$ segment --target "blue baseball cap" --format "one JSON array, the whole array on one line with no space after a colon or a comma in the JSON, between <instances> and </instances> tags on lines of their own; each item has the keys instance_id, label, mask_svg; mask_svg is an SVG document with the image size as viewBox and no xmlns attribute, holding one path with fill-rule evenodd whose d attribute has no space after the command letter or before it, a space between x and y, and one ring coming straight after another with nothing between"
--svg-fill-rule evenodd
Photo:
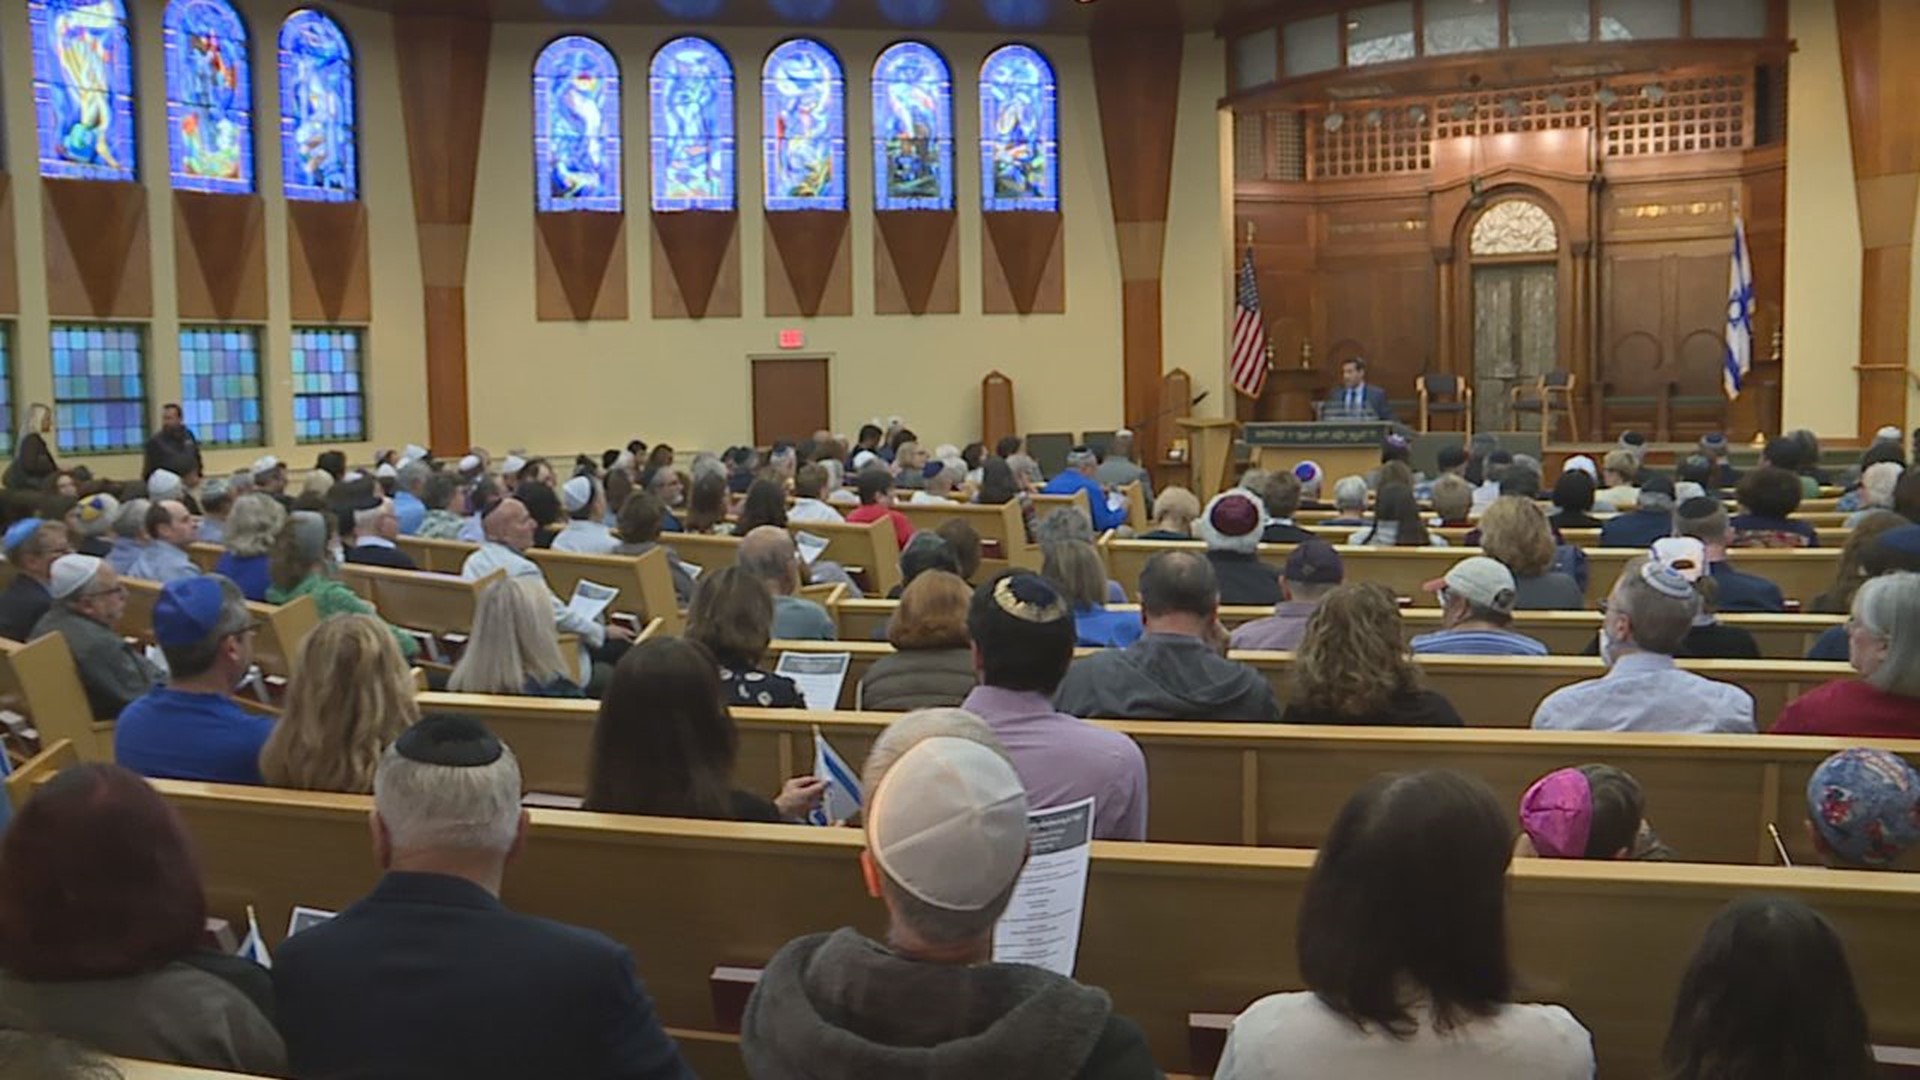
<instances>
[{"instance_id":1,"label":"blue baseball cap","mask_svg":"<svg viewBox=\"0 0 1920 1080\"><path fill-rule=\"evenodd\" d=\"M232 583L217 575L199 575L171 581L163 586L153 611L154 638L163 648L193 645L213 637L236 633L245 628L251 620L242 607L239 616L223 620L223 611L227 610L229 596L238 601L242 595Z\"/></svg>"},{"instance_id":2,"label":"blue baseball cap","mask_svg":"<svg viewBox=\"0 0 1920 1080\"><path fill-rule=\"evenodd\" d=\"M1920 838L1920 773L1898 755L1880 749L1852 748L1832 755L1814 771L1807 788L1809 818L1823 843L1836 857L1852 865L1875 867L1889 865Z\"/></svg>"}]
</instances>

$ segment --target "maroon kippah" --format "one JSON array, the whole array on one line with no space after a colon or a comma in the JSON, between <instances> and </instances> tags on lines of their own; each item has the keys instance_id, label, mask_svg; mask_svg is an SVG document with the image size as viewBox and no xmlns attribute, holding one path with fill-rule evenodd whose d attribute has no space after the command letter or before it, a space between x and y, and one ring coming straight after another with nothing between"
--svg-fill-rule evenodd
<instances>
[{"instance_id":1,"label":"maroon kippah","mask_svg":"<svg viewBox=\"0 0 1920 1080\"><path fill-rule=\"evenodd\" d=\"M1242 495L1230 495L1218 500L1211 509L1209 521L1214 530L1222 536L1233 537L1243 536L1262 528L1261 515L1252 500Z\"/></svg>"}]
</instances>

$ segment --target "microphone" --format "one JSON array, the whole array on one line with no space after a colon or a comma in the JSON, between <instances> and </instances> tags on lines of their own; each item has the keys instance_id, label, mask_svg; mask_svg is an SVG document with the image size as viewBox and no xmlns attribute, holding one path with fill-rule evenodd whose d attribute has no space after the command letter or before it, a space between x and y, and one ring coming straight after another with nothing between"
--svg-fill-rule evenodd
<instances>
[{"instance_id":1,"label":"microphone","mask_svg":"<svg viewBox=\"0 0 1920 1080\"><path fill-rule=\"evenodd\" d=\"M1210 395L1210 390L1202 390L1184 405L1177 404L1170 406L1147 418L1126 424L1129 429L1138 429L1182 410L1189 409L1205 401Z\"/></svg>"}]
</instances>

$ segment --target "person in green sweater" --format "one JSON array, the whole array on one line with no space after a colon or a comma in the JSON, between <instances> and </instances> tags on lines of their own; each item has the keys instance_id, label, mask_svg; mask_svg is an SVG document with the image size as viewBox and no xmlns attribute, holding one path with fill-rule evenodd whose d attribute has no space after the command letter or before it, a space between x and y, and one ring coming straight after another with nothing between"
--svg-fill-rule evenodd
<instances>
[{"instance_id":1,"label":"person in green sweater","mask_svg":"<svg viewBox=\"0 0 1920 1080\"><path fill-rule=\"evenodd\" d=\"M379 616L379 611L335 577L335 563L330 554L335 538L332 523L326 515L310 511L301 511L290 514L276 539L271 558L271 586L267 594L268 603L286 604L305 596L313 597L318 616L323 619L343 613ZM419 654L419 644L411 634L387 624L404 656L411 660Z\"/></svg>"}]
</instances>

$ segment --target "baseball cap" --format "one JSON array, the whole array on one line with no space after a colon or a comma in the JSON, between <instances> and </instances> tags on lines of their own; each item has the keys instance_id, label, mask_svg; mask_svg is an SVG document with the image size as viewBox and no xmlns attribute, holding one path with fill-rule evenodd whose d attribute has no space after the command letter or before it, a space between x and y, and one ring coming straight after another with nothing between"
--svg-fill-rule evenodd
<instances>
[{"instance_id":1,"label":"baseball cap","mask_svg":"<svg viewBox=\"0 0 1920 1080\"><path fill-rule=\"evenodd\" d=\"M1920 837L1920 775L1905 759L1883 749L1851 748L1830 756L1814 771L1807 788L1809 818L1826 847L1843 861L1866 866L1887 866Z\"/></svg>"},{"instance_id":2,"label":"baseball cap","mask_svg":"<svg viewBox=\"0 0 1920 1080\"><path fill-rule=\"evenodd\" d=\"M1288 557L1283 572L1284 579L1305 584L1340 584L1344 579L1344 564L1339 554L1330 543L1319 539L1310 539L1296 545Z\"/></svg>"},{"instance_id":3,"label":"baseball cap","mask_svg":"<svg viewBox=\"0 0 1920 1080\"><path fill-rule=\"evenodd\" d=\"M1456 563L1442 578L1427 582L1424 587L1427 592L1447 591L1463 597L1476 606L1503 613L1512 613L1516 595L1516 584L1510 568L1488 556L1471 556Z\"/></svg>"},{"instance_id":4,"label":"baseball cap","mask_svg":"<svg viewBox=\"0 0 1920 1080\"><path fill-rule=\"evenodd\" d=\"M967 739L944 736L925 739L902 755L885 774L870 799L866 817L867 842L874 859L888 879L924 903L949 911L980 911L1005 893L1024 865L1028 847L1028 807L1025 789L1011 765L993 749Z\"/></svg>"},{"instance_id":5,"label":"baseball cap","mask_svg":"<svg viewBox=\"0 0 1920 1080\"><path fill-rule=\"evenodd\" d=\"M1519 823L1540 856L1551 858L1584 858L1590 837L1593 815L1593 797L1591 785L1585 774L1576 768L1563 768L1540 778L1523 793L1519 810Z\"/></svg>"},{"instance_id":6,"label":"baseball cap","mask_svg":"<svg viewBox=\"0 0 1920 1080\"><path fill-rule=\"evenodd\" d=\"M50 571L49 592L54 599L63 599L78 591L94 578L103 563L103 559L83 554L70 554L61 557L54 562Z\"/></svg>"},{"instance_id":7,"label":"baseball cap","mask_svg":"<svg viewBox=\"0 0 1920 1080\"><path fill-rule=\"evenodd\" d=\"M162 647L176 647L194 644L218 635L234 633L245 628L251 618L242 611L240 617L223 621L222 616L229 594L236 600L242 597L237 587L219 575L199 575L175 580L164 585L155 604L152 619L155 638Z\"/></svg>"}]
</instances>

